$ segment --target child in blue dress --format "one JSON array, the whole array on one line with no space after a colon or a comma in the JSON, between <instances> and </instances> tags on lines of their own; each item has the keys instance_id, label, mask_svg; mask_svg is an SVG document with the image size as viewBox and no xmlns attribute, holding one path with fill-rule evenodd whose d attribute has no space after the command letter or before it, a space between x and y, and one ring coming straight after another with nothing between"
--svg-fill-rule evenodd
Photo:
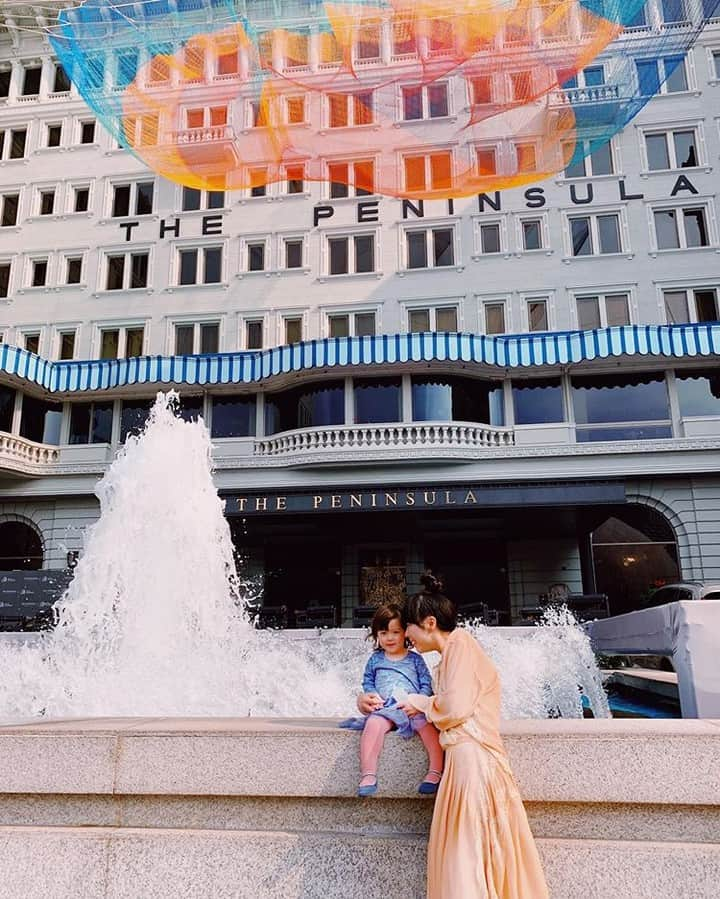
<instances>
[{"instance_id":1,"label":"child in blue dress","mask_svg":"<svg viewBox=\"0 0 720 899\"><path fill-rule=\"evenodd\" d=\"M408 649L399 606L384 605L377 609L371 624L371 634L376 646L365 667L362 685L363 692L358 698L358 707L366 717L347 719L340 726L363 730L360 741L360 763L362 779L358 788L358 796L371 796L377 792L377 768L386 733L395 728L403 738L409 738L418 733L429 756L429 771L417 791L424 795L434 795L437 791L443 768L443 753L436 728L420 713L410 716L397 705L410 693L433 695L433 688L430 673L421 655Z\"/></svg>"}]
</instances>

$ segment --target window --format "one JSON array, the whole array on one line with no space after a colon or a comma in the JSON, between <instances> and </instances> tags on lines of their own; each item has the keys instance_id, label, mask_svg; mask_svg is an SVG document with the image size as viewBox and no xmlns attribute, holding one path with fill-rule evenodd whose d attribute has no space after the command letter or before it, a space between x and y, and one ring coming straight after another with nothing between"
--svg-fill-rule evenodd
<instances>
[{"instance_id":1,"label":"window","mask_svg":"<svg viewBox=\"0 0 720 899\"><path fill-rule=\"evenodd\" d=\"M374 61L380 59L380 24L372 24L368 23L358 27L355 37L354 54L354 58L359 61Z\"/></svg>"},{"instance_id":2,"label":"window","mask_svg":"<svg viewBox=\"0 0 720 899\"><path fill-rule=\"evenodd\" d=\"M338 198L353 196L363 196L373 194L375 190L375 169L373 160L362 160L354 162L338 162L328 163L328 178L330 182L330 198Z\"/></svg>"},{"instance_id":3,"label":"window","mask_svg":"<svg viewBox=\"0 0 720 899\"><path fill-rule=\"evenodd\" d=\"M55 189L49 190L41 190L39 198L40 201L39 206L39 213L41 216L46 215L52 215L54 211L55 197Z\"/></svg>"},{"instance_id":4,"label":"window","mask_svg":"<svg viewBox=\"0 0 720 899\"><path fill-rule=\"evenodd\" d=\"M95 141L95 130L96 124L94 120L90 121L82 122L80 128L80 144L93 144Z\"/></svg>"},{"instance_id":5,"label":"window","mask_svg":"<svg viewBox=\"0 0 720 899\"><path fill-rule=\"evenodd\" d=\"M284 265L285 269L299 269L303 267L303 242L302 238L283 238L284 256Z\"/></svg>"},{"instance_id":6,"label":"window","mask_svg":"<svg viewBox=\"0 0 720 899\"><path fill-rule=\"evenodd\" d=\"M25 157L26 141L27 133L26 129L13 129L8 132L0 131L0 159L21 159Z\"/></svg>"},{"instance_id":7,"label":"window","mask_svg":"<svg viewBox=\"0 0 720 899\"><path fill-rule=\"evenodd\" d=\"M144 338L144 328L140 326L128 326L101 330L100 335L100 359L127 358L141 356L143 352Z\"/></svg>"},{"instance_id":8,"label":"window","mask_svg":"<svg viewBox=\"0 0 720 899\"><path fill-rule=\"evenodd\" d=\"M681 415L685 417L698 416L720 416L720 378L717 370L711 369L694 369L688 371L676 370L675 375Z\"/></svg>"},{"instance_id":9,"label":"window","mask_svg":"<svg viewBox=\"0 0 720 899\"><path fill-rule=\"evenodd\" d=\"M332 93L328 95L328 124L330 128L355 126L372 124L374 120L373 109L373 93L369 91L357 93Z\"/></svg>"},{"instance_id":10,"label":"window","mask_svg":"<svg viewBox=\"0 0 720 899\"><path fill-rule=\"evenodd\" d=\"M715 322L720 320L718 313L718 297L716 289L701 288L697 289L681 289L665 290L664 295L664 302L668 324L678 324L692 322Z\"/></svg>"},{"instance_id":11,"label":"window","mask_svg":"<svg viewBox=\"0 0 720 899\"><path fill-rule=\"evenodd\" d=\"M571 391L576 423L576 438L578 442L664 438L672 437L668 397L664 373L651 373L572 377Z\"/></svg>"},{"instance_id":12,"label":"window","mask_svg":"<svg viewBox=\"0 0 720 899\"><path fill-rule=\"evenodd\" d=\"M688 17L685 9L684 0L661 0L662 18L663 23L668 24L688 21Z\"/></svg>"},{"instance_id":13,"label":"window","mask_svg":"<svg viewBox=\"0 0 720 899\"><path fill-rule=\"evenodd\" d=\"M408 330L412 333L443 332L458 332L458 306L442 306L440 307L414 308L408 310Z\"/></svg>"},{"instance_id":14,"label":"window","mask_svg":"<svg viewBox=\"0 0 720 899\"><path fill-rule=\"evenodd\" d=\"M249 192L251 197L263 197L267 196L267 177L268 173L266 168L255 168L249 170L249 180L250 190Z\"/></svg>"},{"instance_id":15,"label":"window","mask_svg":"<svg viewBox=\"0 0 720 899\"><path fill-rule=\"evenodd\" d=\"M697 167L699 162L696 131L691 129L663 132L645 133L645 139L648 167L650 171Z\"/></svg>"},{"instance_id":16,"label":"window","mask_svg":"<svg viewBox=\"0 0 720 899\"><path fill-rule=\"evenodd\" d=\"M219 322L202 322L200 323L175 324L175 340L174 351L175 355L210 354L219 353Z\"/></svg>"},{"instance_id":17,"label":"window","mask_svg":"<svg viewBox=\"0 0 720 899\"><path fill-rule=\"evenodd\" d=\"M11 263L7 262L0 262L0 300L9 297L9 291L11 271Z\"/></svg>"},{"instance_id":18,"label":"window","mask_svg":"<svg viewBox=\"0 0 720 899\"><path fill-rule=\"evenodd\" d=\"M70 80L62 66L59 63L55 65L53 80L53 93L64 93L69 92L71 88L71 84Z\"/></svg>"},{"instance_id":19,"label":"window","mask_svg":"<svg viewBox=\"0 0 720 899\"><path fill-rule=\"evenodd\" d=\"M516 425L526 425L564 422L565 418L564 413L562 384L560 378L537 378L533 379L512 379L512 390Z\"/></svg>"},{"instance_id":20,"label":"window","mask_svg":"<svg viewBox=\"0 0 720 899\"><path fill-rule=\"evenodd\" d=\"M0 99L7 98L9 95L9 91L11 80L11 75L12 73L10 69L2 69L0 72Z\"/></svg>"},{"instance_id":21,"label":"window","mask_svg":"<svg viewBox=\"0 0 720 899\"><path fill-rule=\"evenodd\" d=\"M720 79L720 50L714 50L712 53L713 67L713 71L711 71L711 78Z\"/></svg>"},{"instance_id":22,"label":"window","mask_svg":"<svg viewBox=\"0 0 720 899\"><path fill-rule=\"evenodd\" d=\"M105 289L109 291L146 288L148 284L149 251L140 252L112 253L106 256L106 272Z\"/></svg>"},{"instance_id":23,"label":"window","mask_svg":"<svg viewBox=\"0 0 720 899\"><path fill-rule=\"evenodd\" d=\"M445 117L449 115L448 84L441 82L433 82L427 85L422 85L403 87L401 92L402 98L402 114L403 120L408 121Z\"/></svg>"},{"instance_id":24,"label":"window","mask_svg":"<svg viewBox=\"0 0 720 899\"><path fill-rule=\"evenodd\" d=\"M493 90L492 77L488 75L470 79L470 97L472 105L486 105L493 103Z\"/></svg>"},{"instance_id":25,"label":"window","mask_svg":"<svg viewBox=\"0 0 720 899\"><path fill-rule=\"evenodd\" d=\"M82 283L82 278L83 260L82 256L72 256L66 258L66 273L65 283L69 285L78 284Z\"/></svg>"},{"instance_id":26,"label":"window","mask_svg":"<svg viewBox=\"0 0 720 899\"><path fill-rule=\"evenodd\" d=\"M401 419L402 390L400 378L386 378L364 379L359 378L354 380L354 398L355 410L354 421L359 424L400 422Z\"/></svg>"},{"instance_id":27,"label":"window","mask_svg":"<svg viewBox=\"0 0 720 899\"><path fill-rule=\"evenodd\" d=\"M593 176L610 175L614 173L614 167L612 145L610 141L595 146L591 141L580 141L576 144L564 145L566 157L571 155L571 159L564 172L566 178L575 178Z\"/></svg>"},{"instance_id":28,"label":"window","mask_svg":"<svg viewBox=\"0 0 720 899\"><path fill-rule=\"evenodd\" d=\"M238 394L212 396L212 413L211 438L227 438L250 437L255 435L256 413L256 401L254 396Z\"/></svg>"},{"instance_id":29,"label":"window","mask_svg":"<svg viewBox=\"0 0 720 899\"><path fill-rule=\"evenodd\" d=\"M26 394L22 398L20 429L20 436L35 442L55 445L59 445L60 429L62 418L62 403L54 403L32 397Z\"/></svg>"},{"instance_id":30,"label":"window","mask_svg":"<svg viewBox=\"0 0 720 899\"><path fill-rule=\"evenodd\" d=\"M658 93L671 93L688 91L688 80L685 59L681 56L672 56L659 59L643 60L636 60L640 94L645 97L651 97Z\"/></svg>"},{"instance_id":31,"label":"window","mask_svg":"<svg viewBox=\"0 0 720 899\"><path fill-rule=\"evenodd\" d=\"M178 285L183 285L221 283L222 279L222 247L205 247L201 248L185 249L179 250L179 276Z\"/></svg>"},{"instance_id":32,"label":"window","mask_svg":"<svg viewBox=\"0 0 720 899\"><path fill-rule=\"evenodd\" d=\"M305 179L305 166L301 165L296 165L286 166L285 170L286 194L303 194L305 187L304 183Z\"/></svg>"},{"instance_id":33,"label":"window","mask_svg":"<svg viewBox=\"0 0 720 899\"><path fill-rule=\"evenodd\" d=\"M36 287L47 286L48 268L48 259L37 259L31 261L31 286Z\"/></svg>"},{"instance_id":34,"label":"window","mask_svg":"<svg viewBox=\"0 0 720 899\"><path fill-rule=\"evenodd\" d=\"M526 301L528 324L528 330L532 332L543 332L549 330L548 303L547 298L531 298Z\"/></svg>"},{"instance_id":35,"label":"window","mask_svg":"<svg viewBox=\"0 0 720 899\"><path fill-rule=\"evenodd\" d=\"M705 247L710 245L706 216L706 211L704 207L692 207L690 208L676 208L661 210L654 210L653 214L657 248L660 250L671 249Z\"/></svg>"},{"instance_id":36,"label":"window","mask_svg":"<svg viewBox=\"0 0 720 899\"><path fill-rule=\"evenodd\" d=\"M354 274L375 272L375 234L364 234L351 237L328 237L327 241L329 261L328 270L329 275Z\"/></svg>"},{"instance_id":37,"label":"window","mask_svg":"<svg viewBox=\"0 0 720 899\"><path fill-rule=\"evenodd\" d=\"M484 330L487 335L502 334L506 332L505 309L505 302L485 302L483 305Z\"/></svg>"},{"instance_id":38,"label":"window","mask_svg":"<svg viewBox=\"0 0 720 899\"><path fill-rule=\"evenodd\" d=\"M70 429L69 444L78 444L110 443L112 438L113 402L96 402L94 403L72 403L70 415Z\"/></svg>"},{"instance_id":39,"label":"window","mask_svg":"<svg viewBox=\"0 0 720 899\"><path fill-rule=\"evenodd\" d=\"M478 224L479 245L478 249L483 254L495 254L501 252L501 228L499 223L488 223L484 222Z\"/></svg>"},{"instance_id":40,"label":"window","mask_svg":"<svg viewBox=\"0 0 720 899\"><path fill-rule=\"evenodd\" d=\"M183 187L182 192L182 200L181 205L182 211L197 211L203 209L221 209L225 207L225 191L209 191Z\"/></svg>"},{"instance_id":41,"label":"window","mask_svg":"<svg viewBox=\"0 0 720 899\"><path fill-rule=\"evenodd\" d=\"M89 207L89 188L84 186L78 186L73 188L73 212L87 212Z\"/></svg>"},{"instance_id":42,"label":"window","mask_svg":"<svg viewBox=\"0 0 720 899\"><path fill-rule=\"evenodd\" d=\"M623 293L599 295L577 296L576 301L578 327L582 330L589 330L604 327L610 327L630 324L629 303L628 295Z\"/></svg>"},{"instance_id":43,"label":"window","mask_svg":"<svg viewBox=\"0 0 720 899\"><path fill-rule=\"evenodd\" d=\"M239 63L237 51L234 52L222 53L217 57L217 76L229 76L238 74L239 70Z\"/></svg>"},{"instance_id":44,"label":"window","mask_svg":"<svg viewBox=\"0 0 720 899\"><path fill-rule=\"evenodd\" d=\"M42 68L37 65L32 67L25 67L22 86L22 96L37 96L40 92L40 85Z\"/></svg>"},{"instance_id":45,"label":"window","mask_svg":"<svg viewBox=\"0 0 720 899\"><path fill-rule=\"evenodd\" d=\"M150 68L148 76L148 82L150 86L168 83L170 79L170 69L168 61L165 55L157 54L152 57L150 64Z\"/></svg>"},{"instance_id":46,"label":"window","mask_svg":"<svg viewBox=\"0 0 720 899\"><path fill-rule=\"evenodd\" d=\"M247 320L245 323L245 345L248 350L262 349L263 345L263 322L260 318L259 320Z\"/></svg>"},{"instance_id":47,"label":"window","mask_svg":"<svg viewBox=\"0 0 720 899\"><path fill-rule=\"evenodd\" d=\"M287 124L303 124L306 120L306 109L305 98L302 94L295 96L289 96L285 98L285 119Z\"/></svg>"},{"instance_id":48,"label":"window","mask_svg":"<svg viewBox=\"0 0 720 899\"><path fill-rule=\"evenodd\" d=\"M330 338L357 336L374 336L376 332L376 317L374 312L358 312L354 313L334 313L328 315L328 333Z\"/></svg>"},{"instance_id":49,"label":"window","mask_svg":"<svg viewBox=\"0 0 720 899\"><path fill-rule=\"evenodd\" d=\"M429 190L440 190L450 188L452 183L452 156L451 151L418 156L408 156L404 158L405 187L408 192L423 192Z\"/></svg>"},{"instance_id":50,"label":"window","mask_svg":"<svg viewBox=\"0 0 720 899\"><path fill-rule=\"evenodd\" d=\"M537 171L537 152L534 143L516 143L515 148L517 163L517 171L520 173L528 173Z\"/></svg>"},{"instance_id":51,"label":"window","mask_svg":"<svg viewBox=\"0 0 720 899\"><path fill-rule=\"evenodd\" d=\"M406 231L406 248L407 258L406 265L408 269L450 266L454 264L454 228L437 228Z\"/></svg>"},{"instance_id":52,"label":"window","mask_svg":"<svg viewBox=\"0 0 720 899\"><path fill-rule=\"evenodd\" d=\"M266 244L264 240L263 241L247 242L247 270L251 272L254 271L264 271L266 267Z\"/></svg>"},{"instance_id":53,"label":"window","mask_svg":"<svg viewBox=\"0 0 720 899\"><path fill-rule=\"evenodd\" d=\"M15 193L2 195L0 199L0 226L5 227L15 226L17 223L19 204L19 194Z\"/></svg>"},{"instance_id":54,"label":"window","mask_svg":"<svg viewBox=\"0 0 720 899\"><path fill-rule=\"evenodd\" d=\"M502 406L502 382L437 375L427 376L413 376L411 380L412 414L413 421L477 422L500 426L505 422Z\"/></svg>"},{"instance_id":55,"label":"window","mask_svg":"<svg viewBox=\"0 0 720 899\"><path fill-rule=\"evenodd\" d=\"M493 175L497 174L497 160L496 149L493 147L482 147L476 149L476 155L478 171L478 175Z\"/></svg>"},{"instance_id":56,"label":"window","mask_svg":"<svg viewBox=\"0 0 720 899\"><path fill-rule=\"evenodd\" d=\"M285 344L289 345L301 342L303 329L302 326L302 317L289 316L284 318L284 340Z\"/></svg>"},{"instance_id":57,"label":"window","mask_svg":"<svg viewBox=\"0 0 720 899\"><path fill-rule=\"evenodd\" d=\"M76 333L73 329L72 331L59 332L59 360L71 360L74 358L76 335Z\"/></svg>"},{"instance_id":58,"label":"window","mask_svg":"<svg viewBox=\"0 0 720 899\"><path fill-rule=\"evenodd\" d=\"M152 400L133 400L123 401L121 405L120 432L120 442L124 443L128 436L138 435L143 429L149 416Z\"/></svg>"},{"instance_id":59,"label":"window","mask_svg":"<svg viewBox=\"0 0 720 899\"><path fill-rule=\"evenodd\" d=\"M152 213L153 207L154 181L147 182L135 182L127 184L117 184L113 186L112 217L126 217L130 215L147 215Z\"/></svg>"},{"instance_id":60,"label":"window","mask_svg":"<svg viewBox=\"0 0 720 899\"><path fill-rule=\"evenodd\" d=\"M593 255L618 253L622 252L622 248L619 213L609 213L589 216L573 216L569 218L572 257Z\"/></svg>"},{"instance_id":61,"label":"window","mask_svg":"<svg viewBox=\"0 0 720 899\"><path fill-rule=\"evenodd\" d=\"M520 224L522 245L523 251L532 251L544 249L543 226L542 219L523 219Z\"/></svg>"},{"instance_id":62,"label":"window","mask_svg":"<svg viewBox=\"0 0 720 899\"><path fill-rule=\"evenodd\" d=\"M24 334L24 349L31 353L38 354L39 352L40 332L29 332Z\"/></svg>"},{"instance_id":63,"label":"window","mask_svg":"<svg viewBox=\"0 0 720 899\"><path fill-rule=\"evenodd\" d=\"M62 126L59 124L47 125L47 146L51 148L60 146L62 137Z\"/></svg>"}]
</instances>

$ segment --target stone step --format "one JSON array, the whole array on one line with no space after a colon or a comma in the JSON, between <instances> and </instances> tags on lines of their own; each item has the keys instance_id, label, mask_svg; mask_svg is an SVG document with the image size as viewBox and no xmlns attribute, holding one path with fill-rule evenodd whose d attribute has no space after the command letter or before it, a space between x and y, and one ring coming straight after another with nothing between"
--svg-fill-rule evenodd
<instances>
[{"instance_id":1,"label":"stone step","mask_svg":"<svg viewBox=\"0 0 720 899\"><path fill-rule=\"evenodd\" d=\"M1 827L0 832L1 895L11 899L243 899L424 899L425 839L417 836L366 836L338 833L178 830L166 829ZM720 878L720 845L540 839L538 843L553 899L715 899Z\"/></svg>"}]
</instances>

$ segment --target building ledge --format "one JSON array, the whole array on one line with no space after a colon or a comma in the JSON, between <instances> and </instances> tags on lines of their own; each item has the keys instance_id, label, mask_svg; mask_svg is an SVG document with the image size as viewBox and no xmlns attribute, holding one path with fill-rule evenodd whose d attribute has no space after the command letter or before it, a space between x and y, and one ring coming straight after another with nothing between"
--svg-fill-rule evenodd
<instances>
[{"instance_id":1,"label":"building ledge","mask_svg":"<svg viewBox=\"0 0 720 899\"><path fill-rule=\"evenodd\" d=\"M38 476L48 472L48 467L59 460L60 454L58 447L35 442L17 435L0 433L0 474L5 474L27 476Z\"/></svg>"}]
</instances>

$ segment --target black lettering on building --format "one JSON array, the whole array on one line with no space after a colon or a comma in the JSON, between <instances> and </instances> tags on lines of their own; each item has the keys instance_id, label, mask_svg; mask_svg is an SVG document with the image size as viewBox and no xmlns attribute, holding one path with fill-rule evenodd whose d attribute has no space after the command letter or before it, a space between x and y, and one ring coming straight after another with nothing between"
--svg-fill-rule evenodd
<instances>
[{"instance_id":1,"label":"black lettering on building","mask_svg":"<svg viewBox=\"0 0 720 899\"><path fill-rule=\"evenodd\" d=\"M180 219L176 217L174 221L174 225L168 226L164 218L160 220L160 227L159 236L162 240L168 232L173 234L176 238L180 236Z\"/></svg>"},{"instance_id":2,"label":"black lettering on building","mask_svg":"<svg viewBox=\"0 0 720 899\"><path fill-rule=\"evenodd\" d=\"M403 219L408 219L408 212L412 212L415 217L421 218L425 216L424 207L424 200L419 200L417 205L412 201L407 199L403 199L402 206L402 213Z\"/></svg>"},{"instance_id":3,"label":"black lettering on building","mask_svg":"<svg viewBox=\"0 0 720 899\"><path fill-rule=\"evenodd\" d=\"M672 198L682 191L688 191L694 195L698 195L698 191L685 175L680 175L676 180L670 195Z\"/></svg>"},{"instance_id":4,"label":"black lettering on building","mask_svg":"<svg viewBox=\"0 0 720 899\"><path fill-rule=\"evenodd\" d=\"M313 213L313 225L316 227L321 220L331 218L334 214L334 209L331 205L325 204L314 206Z\"/></svg>"},{"instance_id":5,"label":"black lettering on building","mask_svg":"<svg viewBox=\"0 0 720 899\"><path fill-rule=\"evenodd\" d=\"M139 226L140 222L134 221L136 222L130 222L120 223L119 227L125 229L125 238L127 242L131 241L131 233L133 228Z\"/></svg>"},{"instance_id":6,"label":"black lettering on building","mask_svg":"<svg viewBox=\"0 0 720 899\"><path fill-rule=\"evenodd\" d=\"M577 192L577 185L573 184L570 187L570 198L572 203L576 205L584 205L592 203L594 196L593 185L590 183L586 183L586 196L583 198L578 197Z\"/></svg>"},{"instance_id":7,"label":"black lettering on building","mask_svg":"<svg viewBox=\"0 0 720 899\"><path fill-rule=\"evenodd\" d=\"M482 193L478 195L478 200L479 212L484 212L486 203L495 211L501 211L501 196L499 191L495 191L492 199L487 193Z\"/></svg>"},{"instance_id":8,"label":"black lettering on building","mask_svg":"<svg viewBox=\"0 0 720 899\"><path fill-rule=\"evenodd\" d=\"M202 221L202 235L220 235L222 232L222 216L217 214L213 215L203 216Z\"/></svg>"},{"instance_id":9,"label":"black lettering on building","mask_svg":"<svg viewBox=\"0 0 720 899\"><path fill-rule=\"evenodd\" d=\"M524 193L527 208L536 209L545 206L546 202L544 189L536 187L527 189Z\"/></svg>"},{"instance_id":10,"label":"black lettering on building","mask_svg":"<svg viewBox=\"0 0 720 899\"><path fill-rule=\"evenodd\" d=\"M379 203L378 199L373 201L364 201L359 203L357 207L357 223L370 222L379 222Z\"/></svg>"},{"instance_id":11,"label":"black lettering on building","mask_svg":"<svg viewBox=\"0 0 720 899\"><path fill-rule=\"evenodd\" d=\"M642 199L644 198L644 194L641 193L637 194L626 194L625 180L621 179L618 184L619 188L620 201Z\"/></svg>"}]
</instances>

